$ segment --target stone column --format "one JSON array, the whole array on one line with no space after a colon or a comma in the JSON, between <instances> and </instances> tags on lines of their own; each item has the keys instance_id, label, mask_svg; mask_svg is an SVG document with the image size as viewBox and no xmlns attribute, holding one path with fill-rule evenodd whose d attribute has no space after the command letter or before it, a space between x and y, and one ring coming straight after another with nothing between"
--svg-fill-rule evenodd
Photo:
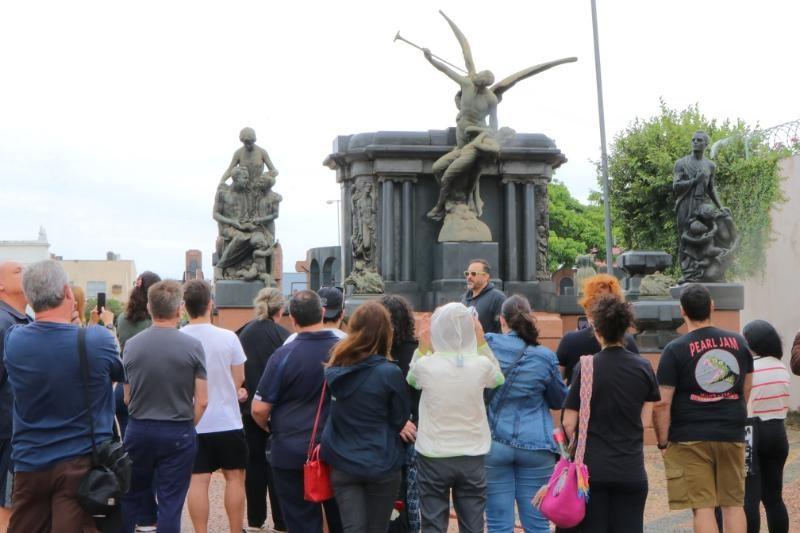
<instances>
[{"instance_id":1,"label":"stone column","mask_svg":"<svg viewBox=\"0 0 800 533\"><path fill-rule=\"evenodd\" d=\"M507 281L519 281L518 255L517 206L516 198L517 190L516 183L512 181L503 180L505 196L505 252L504 256L505 266L504 279Z\"/></svg>"},{"instance_id":2,"label":"stone column","mask_svg":"<svg viewBox=\"0 0 800 533\"><path fill-rule=\"evenodd\" d=\"M537 221L535 203L536 198L535 194L534 183L530 182L523 183L523 246L522 281L536 281L537 261L536 257L538 248Z\"/></svg>"},{"instance_id":3,"label":"stone column","mask_svg":"<svg viewBox=\"0 0 800 533\"><path fill-rule=\"evenodd\" d=\"M348 179L341 180L340 203L341 245L341 257L339 279L343 281L352 269L352 185L352 181Z\"/></svg>"},{"instance_id":4,"label":"stone column","mask_svg":"<svg viewBox=\"0 0 800 533\"><path fill-rule=\"evenodd\" d=\"M380 270L381 275L384 281L396 281L394 247L394 208L395 204L394 195L394 182L389 178L381 177L380 182L382 183L381 204L381 247Z\"/></svg>"},{"instance_id":5,"label":"stone column","mask_svg":"<svg viewBox=\"0 0 800 533\"><path fill-rule=\"evenodd\" d=\"M413 278L413 210L413 183L411 179L406 179L402 181L402 198L401 205L402 214L401 219L402 223L401 232L401 252L400 281L411 281Z\"/></svg>"}]
</instances>

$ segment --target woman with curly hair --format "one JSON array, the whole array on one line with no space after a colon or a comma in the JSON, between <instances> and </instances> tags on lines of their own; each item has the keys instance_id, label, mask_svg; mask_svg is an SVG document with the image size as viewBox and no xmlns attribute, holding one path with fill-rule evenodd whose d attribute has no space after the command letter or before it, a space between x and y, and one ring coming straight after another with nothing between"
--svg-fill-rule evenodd
<instances>
[{"instance_id":1,"label":"woman with curly hair","mask_svg":"<svg viewBox=\"0 0 800 533\"><path fill-rule=\"evenodd\" d=\"M417 472L414 445L419 414L420 391L408 385L408 389L411 402L411 417L402 430L401 437L406 443L405 464L403 470L403 481L401 487L401 498L404 504L399 511L399 515L392 523L389 531L406 531L410 533L420 532L419 498L417 482ZM407 377L411 360L418 346L418 342L415 336L415 320L411 306L405 298L395 295L385 295L379 301L389 312L393 333L393 340L391 350L391 354L394 361L402 370L404 379Z\"/></svg>"},{"instance_id":2,"label":"woman with curly hair","mask_svg":"<svg viewBox=\"0 0 800 533\"><path fill-rule=\"evenodd\" d=\"M572 381L573 370L581 355L596 354L601 348L595 337L593 327L589 327L575 331L567 332L562 338L557 348L556 352L561 372L569 385ZM608 274L597 274L586 279L582 287L584 296L579 303L587 313L597 300L604 295L612 295L624 302L624 296L620 284L616 277ZM629 351L638 354L639 350L632 335L626 333L624 337L625 348Z\"/></svg>"},{"instance_id":3,"label":"woman with curly hair","mask_svg":"<svg viewBox=\"0 0 800 533\"><path fill-rule=\"evenodd\" d=\"M648 360L626 349L624 345L624 335L632 323L633 317L630 305L612 294L606 294L595 300L589 310L589 318L593 325L593 333L603 350L592 356L590 415L587 430L584 461L589 471L589 498L581 528L584 533L616 531L635 533L643 531L643 516L648 490L647 476L644 466L643 443L643 417L660 398L659 387L652 366ZM566 435L573 438L577 429L580 406L581 366L577 366L564 407L563 424Z\"/></svg>"}]
</instances>

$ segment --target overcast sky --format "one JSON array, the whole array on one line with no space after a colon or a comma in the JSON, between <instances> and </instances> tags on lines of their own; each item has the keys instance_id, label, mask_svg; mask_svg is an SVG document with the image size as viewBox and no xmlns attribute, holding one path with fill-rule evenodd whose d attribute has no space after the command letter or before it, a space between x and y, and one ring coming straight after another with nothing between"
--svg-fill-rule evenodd
<instances>
[{"instance_id":1,"label":"overcast sky","mask_svg":"<svg viewBox=\"0 0 800 533\"><path fill-rule=\"evenodd\" d=\"M207 277L211 275L210 257L217 231L211 215L216 184L239 145L238 130L251 125L280 172L275 190L284 197L276 231L284 249L284 270L291 271L309 247L337 244L336 207L325 202L340 197L333 172L321 165L336 135L373 131L442 129L453 125L455 84L426 63L421 53L392 39L396 31L456 63L461 60L458 44L437 9L443 9L469 38L478 69L491 69L498 79L530 65L574 54L579 62L561 66L518 84L506 94L499 108L500 125L551 136L570 160L556 174L581 200L597 186L592 163L599 155L590 1L416 1L384 2L166 1L106 2L4 2L0 8L0 240L36 239L40 224L46 228L52 252L70 259L100 259L109 249L163 276L181 276L184 250L201 248ZM766 127L798 118L797 30L800 1L655 1L598 0L608 140L637 117L648 117L658 112L659 98L679 109L697 102L706 115L721 119L739 117Z\"/></svg>"}]
</instances>

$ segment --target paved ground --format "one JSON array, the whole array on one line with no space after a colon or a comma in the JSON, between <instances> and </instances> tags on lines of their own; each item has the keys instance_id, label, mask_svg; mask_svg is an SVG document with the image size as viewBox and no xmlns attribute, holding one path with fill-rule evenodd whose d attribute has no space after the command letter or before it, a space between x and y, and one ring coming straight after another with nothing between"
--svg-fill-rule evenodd
<instances>
[{"instance_id":1,"label":"paved ground","mask_svg":"<svg viewBox=\"0 0 800 533\"><path fill-rule=\"evenodd\" d=\"M691 515L690 511L678 512L670 512L667 507L666 486L660 454L654 447L648 447L645 451L650 490L645 513L645 528L646 532L661 533L684 532L691 530ZM794 429L789 431L790 453L785 470L784 499L789 511L792 532L800 533L800 430ZM211 514L209 532L214 533L224 533L228 528L222 501L224 482L221 475L217 474L212 477L211 496ZM193 533L193 529L185 508L182 533ZM766 521L762 514L762 530L766 532ZM457 532L457 528L453 522L449 531Z\"/></svg>"}]
</instances>

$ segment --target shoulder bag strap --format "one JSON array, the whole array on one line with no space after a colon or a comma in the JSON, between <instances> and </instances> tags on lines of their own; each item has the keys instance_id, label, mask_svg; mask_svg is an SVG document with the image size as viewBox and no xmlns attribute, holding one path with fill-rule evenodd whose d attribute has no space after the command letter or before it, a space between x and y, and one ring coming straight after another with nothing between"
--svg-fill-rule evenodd
<instances>
[{"instance_id":1,"label":"shoulder bag strap","mask_svg":"<svg viewBox=\"0 0 800 533\"><path fill-rule=\"evenodd\" d=\"M94 423L91 408L91 404L89 386L89 376L87 352L86 348L85 329L79 326L78 329L78 349L80 360L80 369L82 377L86 405L89 422L92 449L92 455L93 461L96 454L96 447L94 429Z\"/></svg>"},{"instance_id":2,"label":"shoulder bag strap","mask_svg":"<svg viewBox=\"0 0 800 533\"><path fill-rule=\"evenodd\" d=\"M581 367L580 380L581 378L580 393L579 428L577 448L575 458L575 462L579 464L583 464L587 437L587 432L591 409L590 404L592 395L593 381L593 356L587 355L581 357L580 361Z\"/></svg>"},{"instance_id":3,"label":"shoulder bag strap","mask_svg":"<svg viewBox=\"0 0 800 533\"><path fill-rule=\"evenodd\" d=\"M498 403L493 410L499 411L506 396L506 391L508 391L512 383L515 376L514 371L521 361L524 356L528 346L525 342L522 349L513 363L504 371L501 370L506 381L502 388L503 392L499 397ZM488 392L488 400L489 404L492 404L498 396L498 389L493 389Z\"/></svg>"},{"instance_id":4,"label":"shoulder bag strap","mask_svg":"<svg viewBox=\"0 0 800 533\"><path fill-rule=\"evenodd\" d=\"M325 397L327 381L324 379L322 390L319 401L315 419L307 453L307 459L310 459L315 445L319 421L321 415L321 411L323 406Z\"/></svg>"}]
</instances>

